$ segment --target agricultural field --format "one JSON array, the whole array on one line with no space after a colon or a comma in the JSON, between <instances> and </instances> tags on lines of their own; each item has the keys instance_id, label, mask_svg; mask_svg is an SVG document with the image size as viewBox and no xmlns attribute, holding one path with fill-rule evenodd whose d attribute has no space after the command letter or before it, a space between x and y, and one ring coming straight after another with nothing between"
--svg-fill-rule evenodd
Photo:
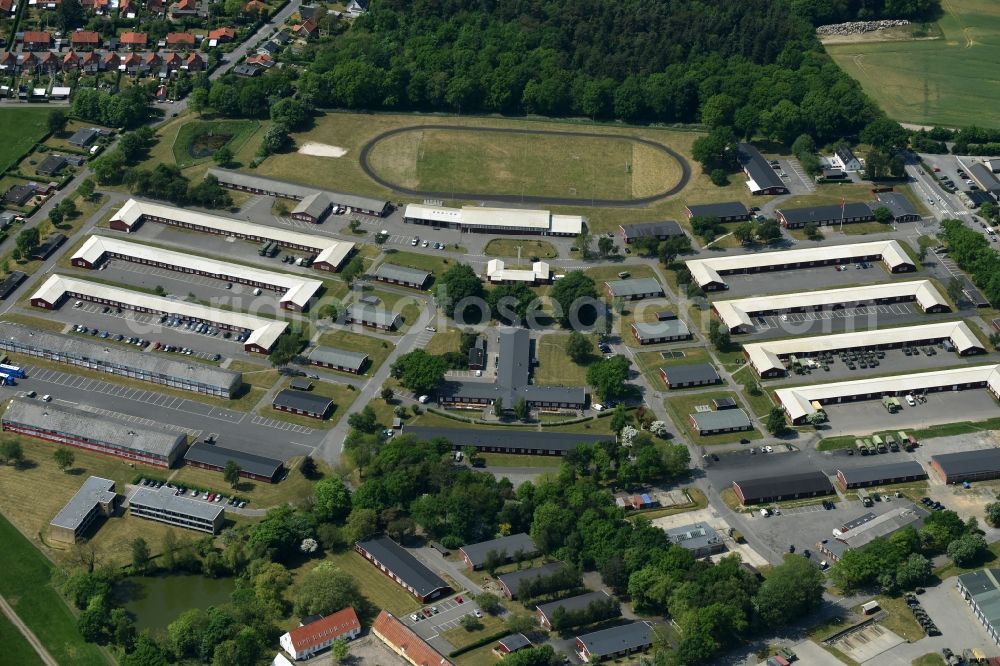
<instances>
[{"instance_id":1,"label":"agricultural field","mask_svg":"<svg viewBox=\"0 0 1000 666\"><path fill-rule=\"evenodd\" d=\"M852 43L826 44L826 50L845 71L860 82L866 93L872 97L890 117L901 122L930 125L938 124L952 127L972 125L1000 127L1000 121L995 112L1000 100L1000 89L995 84L994 68L1000 59L1000 5L993 0L951 0L942 4L945 13L936 25L917 28L909 40L900 40L896 34L888 41L859 40Z\"/></svg>"},{"instance_id":2,"label":"agricultural field","mask_svg":"<svg viewBox=\"0 0 1000 666\"><path fill-rule=\"evenodd\" d=\"M0 112L0 174L13 166L15 162L48 132L47 121L50 110L34 108L1 109Z\"/></svg>"}]
</instances>

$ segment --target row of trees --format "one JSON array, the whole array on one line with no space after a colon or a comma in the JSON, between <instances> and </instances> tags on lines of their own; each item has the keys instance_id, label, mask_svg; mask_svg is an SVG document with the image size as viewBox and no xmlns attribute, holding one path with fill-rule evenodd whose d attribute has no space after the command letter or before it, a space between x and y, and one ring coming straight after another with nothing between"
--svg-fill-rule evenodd
<instances>
[{"instance_id":1,"label":"row of trees","mask_svg":"<svg viewBox=\"0 0 1000 666\"><path fill-rule=\"evenodd\" d=\"M141 87L129 87L119 92L111 93L91 88L78 88L74 94L71 108L72 116L110 127L131 129L142 125L149 117L149 107L150 99L145 89Z\"/></svg>"},{"instance_id":2,"label":"row of trees","mask_svg":"<svg viewBox=\"0 0 1000 666\"><path fill-rule=\"evenodd\" d=\"M943 232L942 237L949 249L951 258L964 270L968 272L977 286L982 290L984 296L992 303L1000 303L1000 258L982 234L968 227L961 220L949 219L942 221L941 226Z\"/></svg>"}]
</instances>

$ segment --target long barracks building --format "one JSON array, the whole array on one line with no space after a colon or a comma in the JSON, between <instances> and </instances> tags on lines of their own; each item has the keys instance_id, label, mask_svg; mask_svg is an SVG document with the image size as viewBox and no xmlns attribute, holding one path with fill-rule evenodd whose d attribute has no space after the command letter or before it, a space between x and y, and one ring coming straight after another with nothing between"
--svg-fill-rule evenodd
<instances>
[{"instance_id":1,"label":"long barracks building","mask_svg":"<svg viewBox=\"0 0 1000 666\"><path fill-rule=\"evenodd\" d=\"M381 217L390 211L389 202L385 200L336 192L305 185L218 168L209 168L208 175L216 177L221 186L229 189L300 201L318 195L333 204L351 208L353 212L357 212ZM322 216L309 215L315 219L298 217L315 223L321 220Z\"/></svg>"}]
</instances>

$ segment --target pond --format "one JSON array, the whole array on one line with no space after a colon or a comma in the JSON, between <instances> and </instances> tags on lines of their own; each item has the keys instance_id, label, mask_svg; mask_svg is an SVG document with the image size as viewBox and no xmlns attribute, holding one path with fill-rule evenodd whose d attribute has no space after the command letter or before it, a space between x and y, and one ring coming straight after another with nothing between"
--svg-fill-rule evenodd
<instances>
[{"instance_id":1,"label":"pond","mask_svg":"<svg viewBox=\"0 0 1000 666\"><path fill-rule=\"evenodd\" d=\"M230 601L230 596L235 586L234 578L213 579L197 575L170 575L166 576L132 577L124 580L117 591L124 601L123 605L135 618L138 629L149 629L153 631L165 631L168 624L174 620L183 612L192 608L204 608L221 605Z\"/></svg>"},{"instance_id":2,"label":"pond","mask_svg":"<svg viewBox=\"0 0 1000 666\"><path fill-rule=\"evenodd\" d=\"M194 158L200 158L213 155L220 148L228 143L233 139L233 135L229 133L217 132L210 130L194 137L191 142L189 150L190 155Z\"/></svg>"}]
</instances>

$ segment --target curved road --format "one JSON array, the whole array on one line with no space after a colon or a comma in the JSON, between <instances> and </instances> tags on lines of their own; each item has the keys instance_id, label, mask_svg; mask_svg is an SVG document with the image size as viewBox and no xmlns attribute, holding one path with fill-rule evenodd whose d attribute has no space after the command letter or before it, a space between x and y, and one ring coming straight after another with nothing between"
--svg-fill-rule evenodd
<instances>
[{"instance_id":1,"label":"curved road","mask_svg":"<svg viewBox=\"0 0 1000 666\"><path fill-rule=\"evenodd\" d=\"M684 157L670 148L647 139L631 135L607 134L584 132L567 132L551 130L504 128L493 128L440 124L431 124L402 127L387 131L374 137L362 147L359 157L360 165L366 175L379 184L397 193L413 197L474 200L486 200L503 203L525 203L572 206L585 205L602 208L627 208L641 206L656 202L679 193L691 179L691 167ZM380 141L399 134L426 129L433 129L455 131L466 131L555 136L571 136L606 139L610 137L630 140L648 146L665 153L678 162L682 172L678 183L668 190L652 196L625 200L512 195L502 194L424 191L402 187L378 175L369 164L370 153Z\"/></svg>"}]
</instances>

